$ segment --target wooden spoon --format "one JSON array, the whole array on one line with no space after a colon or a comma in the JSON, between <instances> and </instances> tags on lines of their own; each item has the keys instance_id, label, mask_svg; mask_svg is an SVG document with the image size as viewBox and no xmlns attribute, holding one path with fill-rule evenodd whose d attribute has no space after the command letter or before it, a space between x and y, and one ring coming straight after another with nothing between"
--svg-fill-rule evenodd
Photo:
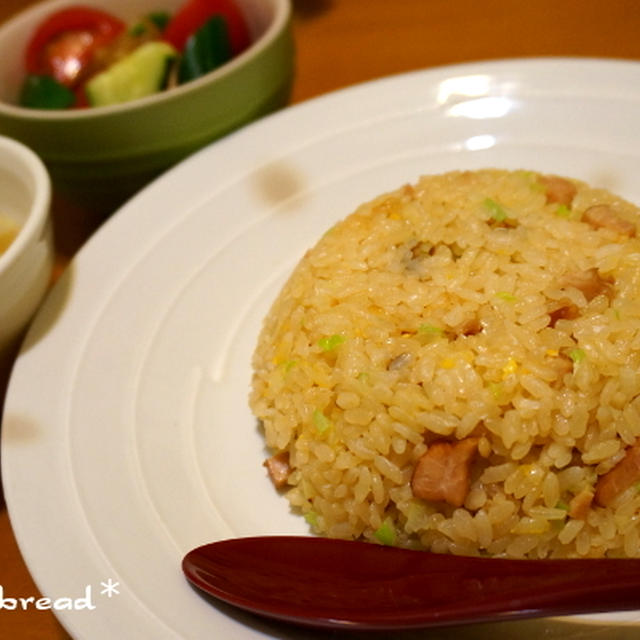
<instances>
[{"instance_id":1,"label":"wooden spoon","mask_svg":"<svg viewBox=\"0 0 640 640\"><path fill-rule=\"evenodd\" d=\"M314 537L269 536L232 539L201 546L184 556L182 566L187 579L198 588L217 599L263 616L312 627L369 630L405 629L559 615L640 609L640 559L587 559L519 560L453 556L381 546L376 544Z\"/></svg>"}]
</instances>

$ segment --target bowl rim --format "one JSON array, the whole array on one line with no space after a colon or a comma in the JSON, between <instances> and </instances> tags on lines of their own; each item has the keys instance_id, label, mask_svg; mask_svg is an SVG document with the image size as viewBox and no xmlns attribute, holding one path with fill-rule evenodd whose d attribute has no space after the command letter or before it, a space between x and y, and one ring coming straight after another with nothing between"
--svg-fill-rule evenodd
<instances>
[{"instance_id":1,"label":"bowl rim","mask_svg":"<svg viewBox=\"0 0 640 640\"><path fill-rule=\"evenodd\" d=\"M264 0L271 3L275 10L273 18L264 32L245 50L224 64L201 77L179 86L128 102L100 107L92 107L84 109L58 110L35 109L23 107L0 100L0 115L16 119L54 122L63 122L88 120L135 111L174 100L190 93L195 93L201 88L213 84L219 80L231 75L257 57L266 49L284 32L291 18L292 10L292 0ZM13 29L18 22L25 22L35 14L40 14L47 3L55 4L55 0L49 2L39 3L19 12L0 27L0 38L4 31Z\"/></svg>"},{"instance_id":2,"label":"bowl rim","mask_svg":"<svg viewBox=\"0 0 640 640\"><path fill-rule=\"evenodd\" d=\"M25 219L16 236L4 252L0 256L0 275L5 272L32 243L40 238L50 214L51 194L52 190L50 176L43 162L35 152L21 142L0 134L0 153L4 153L14 158L29 171L34 183L32 200Z\"/></svg>"}]
</instances>

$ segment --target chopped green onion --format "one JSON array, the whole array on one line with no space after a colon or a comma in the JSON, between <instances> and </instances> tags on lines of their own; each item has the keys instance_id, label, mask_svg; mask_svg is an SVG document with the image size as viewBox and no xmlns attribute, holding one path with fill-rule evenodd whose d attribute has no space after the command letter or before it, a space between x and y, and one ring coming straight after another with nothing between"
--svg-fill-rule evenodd
<instances>
[{"instance_id":1,"label":"chopped green onion","mask_svg":"<svg viewBox=\"0 0 640 640\"><path fill-rule=\"evenodd\" d=\"M563 510L568 511L570 507L569 506L568 504L561 500L555 505L555 508Z\"/></svg>"},{"instance_id":2,"label":"chopped green onion","mask_svg":"<svg viewBox=\"0 0 640 640\"><path fill-rule=\"evenodd\" d=\"M345 341L346 339L345 337L339 334L335 334L330 336L325 337L319 340L317 344L323 351L328 352L333 350Z\"/></svg>"},{"instance_id":3,"label":"chopped green onion","mask_svg":"<svg viewBox=\"0 0 640 640\"><path fill-rule=\"evenodd\" d=\"M312 414L312 418L314 425L319 433L322 434L326 432L332 425L330 420L321 411L316 409Z\"/></svg>"},{"instance_id":4,"label":"chopped green onion","mask_svg":"<svg viewBox=\"0 0 640 640\"><path fill-rule=\"evenodd\" d=\"M537 176L536 174L532 172L532 180L533 180L530 184L530 189L534 192L539 193L546 192L546 188L545 185L537 181Z\"/></svg>"},{"instance_id":5,"label":"chopped green onion","mask_svg":"<svg viewBox=\"0 0 640 640\"><path fill-rule=\"evenodd\" d=\"M492 218L498 222L503 222L508 218L508 214L506 209L501 205L492 199L487 197L483 202L484 207L490 212Z\"/></svg>"},{"instance_id":6,"label":"chopped green onion","mask_svg":"<svg viewBox=\"0 0 640 640\"><path fill-rule=\"evenodd\" d=\"M428 335L433 335L435 336L444 334L444 329L435 325L427 324L421 324L418 328L418 333Z\"/></svg>"},{"instance_id":7,"label":"chopped green onion","mask_svg":"<svg viewBox=\"0 0 640 640\"><path fill-rule=\"evenodd\" d=\"M555 209L555 214L560 217L567 218L571 215L571 210L565 204L561 204Z\"/></svg>"},{"instance_id":8,"label":"chopped green onion","mask_svg":"<svg viewBox=\"0 0 640 640\"><path fill-rule=\"evenodd\" d=\"M517 297L511 293L505 291L501 291L496 293L496 297L508 302L515 302L517 299Z\"/></svg>"},{"instance_id":9,"label":"chopped green onion","mask_svg":"<svg viewBox=\"0 0 640 640\"><path fill-rule=\"evenodd\" d=\"M304 515L304 519L305 519L307 523L313 527L317 526L317 522L318 514L314 511L313 510L308 512Z\"/></svg>"},{"instance_id":10,"label":"chopped green onion","mask_svg":"<svg viewBox=\"0 0 640 640\"><path fill-rule=\"evenodd\" d=\"M571 359L576 363L580 363L582 361L586 358L586 354L583 349L577 348L573 348L575 349L570 350L568 354Z\"/></svg>"},{"instance_id":11,"label":"chopped green onion","mask_svg":"<svg viewBox=\"0 0 640 640\"><path fill-rule=\"evenodd\" d=\"M515 175L516 175L524 180L528 182L534 178L536 174L533 171L529 170L522 169L518 169L515 171Z\"/></svg>"},{"instance_id":12,"label":"chopped green onion","mask_svg":"<svg viewBox=\"0 0 640 640\"><path fill-rule=\"evenodd\" d=\"M494 398L499 398L502 393L502 383L490 382L487 386Z\"/></svg>"},{"instance_id":13,"label":"chopped green onion","mask_svg":"<svg viewBox=\"0 0 640 640\"><path fill-rule=\"evenodd\" d=\"M286 373L287 373L295 366L296 366L297 362L296 360L288 360L281 363L281 365Z\"/></svg>"},{"instance_id":14,"label":"chopped green onion","mask_svg":"<svg viewBox=\"0 0 640 640\"><path fill-rule=\"evenodd\" d=\"M396 533L390 518L386 518L382 524L374 533L375 538L383 545L391 546L395 543Z\"/></svg>"},{"instance_id":15,"label":"chopped green onion","mask_svg":"<svg viewBox=\"0 0 640 640\"><path fill-rule=\"evenodd\" d=\"M370 379L370 374L367 372L360 372L357 377L358 381L359 381L363 383L369 383Z\"/></svg>"}]
</instances>

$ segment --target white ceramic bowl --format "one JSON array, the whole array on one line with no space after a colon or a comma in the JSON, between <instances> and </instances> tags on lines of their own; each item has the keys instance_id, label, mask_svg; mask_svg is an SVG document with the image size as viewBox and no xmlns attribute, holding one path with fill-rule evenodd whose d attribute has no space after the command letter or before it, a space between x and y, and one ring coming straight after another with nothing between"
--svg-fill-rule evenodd
<instances>
[{"instance_id":1,"label":"white ceramic bowl","mask_svg":"<svg viewBox=\"0 0 640 640\"><path fill-rule=\"evenodd\" d=\"M50 281L53 263L53 246L50 215L51 188L49 175L43 163L35 153L21 143L0 135L0 215L13 219L21 227L12 243L0 256L0 363L4 360L16 344L43 297Z\"/></svg>"}]
</instances>

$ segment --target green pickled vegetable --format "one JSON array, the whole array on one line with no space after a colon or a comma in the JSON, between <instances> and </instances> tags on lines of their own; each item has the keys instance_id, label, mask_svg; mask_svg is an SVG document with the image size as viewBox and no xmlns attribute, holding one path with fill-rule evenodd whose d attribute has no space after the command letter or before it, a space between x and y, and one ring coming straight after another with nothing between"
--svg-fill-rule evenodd
<instances>
[{"instance_id":1,"label":"green pickled vegetable","mask_svg":"<svg viewBox=\"0 0 640 640\"><path fill-rule=\"evenodd\" d=\"M164 31L171 18L170 14L167 12L161 11L157 11L151 13L147 16L150 21L154 23L161 32Z\"/></svg>"},{"instance_id":2,"label":"green pickled vegetable","mask_svg":"<svg viewBox=\"0 0 640 640\"><path fill-rule=\"evenodd\" d=\"M28 75L25 80L22 89L19 102L21 106L38 109L65 109L71 107L75 101L75 94L69 89L50 76L44 75Z\"/></svg>"},{"instance_id":3,"label":"green pickled vegetable","mask_svg":"<svg viewBox=\"0 0 640 640\"><path fill-rule=\"evenodd\" d=\"M198 78L220 66L231 59L233 55L230 42L227 24L224 18L218 14L211 18L193 34L187 39L178 71L178 82L183 83Z\"/></svg>"},{"instance_id":4,"label":"green pickled vegetable","mask_svg":"<svg viewBox=\"0 0 640 640\"><path fill-rule=\"evenodd\" d=\"M162 33L165 29L170 19L170 15L168 13L159 11L150 13L139 21L130 26L128 32L129 36L136 38L149 34L153 37L157 33Z\"/></svg>"}]
</instances>

